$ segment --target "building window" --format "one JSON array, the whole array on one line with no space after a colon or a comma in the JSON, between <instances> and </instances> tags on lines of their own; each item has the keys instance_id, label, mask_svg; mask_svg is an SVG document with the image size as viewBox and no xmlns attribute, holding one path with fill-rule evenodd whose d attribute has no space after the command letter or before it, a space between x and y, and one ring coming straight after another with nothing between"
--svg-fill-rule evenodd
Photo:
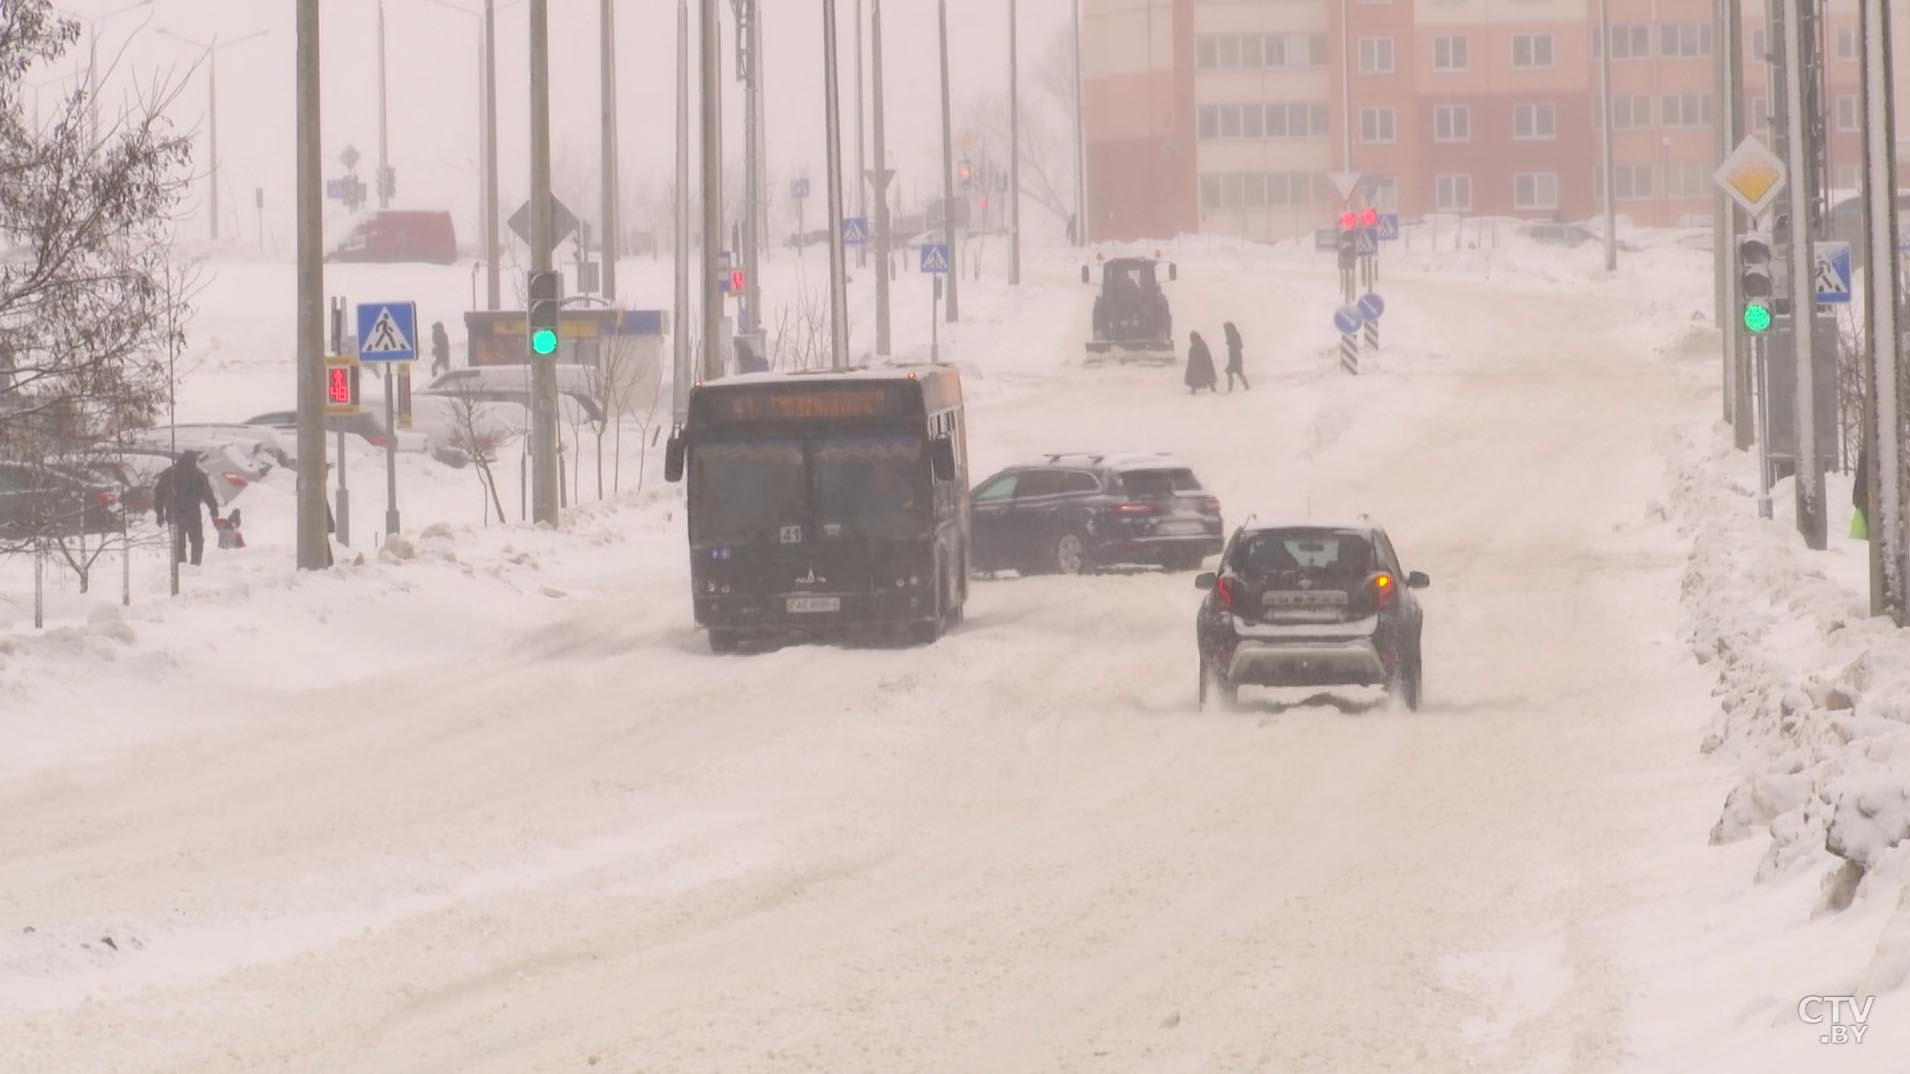
<instances>
[{"instance_id":1,"label":"building window","mask_svg":"<svg viewBox=\"0 0 1910 1074\"><path fill-rule=\"evenodd\" d=\"M1372 205L1381 211L1393 212L1398 210L1397 184L1394 177L1389 175L1370 175L1368 179L1369 197Z\"/></svg>"},{"instance_id":2,"label":"building window","mask_svg":"<svg viewBox=\"0 0 1910 1074\"><path fill-rule=\"evenodd\" d=\"M1456 71L1465 70L1468 66L1467 38L1463 35L1439 35L1433 39L1433 66L1436 71Z\"/></svg>"},{"instance_id":3,"label":"building window","mask_svg":"<svg viewBox=\"0 0 1910 1074\"><path fill-rule=\"evenodd\" d=\"M1556 137L1556 105L1550 102L1516 104L1514 112L1514 130L1513 135L1516 140L1548 140Z\"/></svg>"},{"instance_id":4,"label":"building window","mask_svg":"<svg viewBox=\"0 0 1910 1074\"><path fill-rule=\"evenodd\" d=\"M1553 45L1552 36L1548 33L1523 33L1513 35L1513 64L1514 68L1529 69L1549 68L1553 66Z\"/></svg>"},{"instance_id":5,"label":"building window","mask_svg":"<svg viewBox=\"0 0 1910 1074\"><path fill-rule=\"evenodd\" d=\"M1232 35L1222 35L1217 38L1218 52L1218 63L1221 68L1236 68L1240 66L1240 40L1238 36Z\"/></svg>"},{"instance_id":6,"label":"building window","mask_svg":"<svg viewBox=\"0 0 1910 1074\"><path fill-rule=\"evenodd\" d=\"M1218 68L1218 48L1216 38L1210 35L1201 35L1196 38L1196 65L1198 69L1209 70Z\"/></svg>"},{"instance_id":7,"label":"building window","mask_svg":"<svg viewBox=\"0 0 1910 1074\"><path fill-rule=\"evenodd\" d=\"M1522 210L1554 210L1558 207L1557 174L1550 172L1537 173L1519 173L1514 176L1515 194L1515 208Z\"/></svg>"},{"instance_id":8,"label":"building window","mask_svg":"<svg viewBox=\"0 0 1910 1074\"><path fill-rule=\"evenodd\" d=\"M1620 163L1613 166L1614 183L1617 200L1642 200L1652 197L1652 173L1649 165Z\"/></svg>"},{"instance_id":9,"label":"building window","mask_svg":"<svg viewBox=\"0 0 1910 1074\"><path fill-rule=\"evenodd\" d=\"M1248 35L1240 38L1241 65L1246 68L1257 69L1264 67L1264 38L1259 35Z\"/></svg>"},{"instance_id":10,"label":"building window","mask_svg":"<svg viewBox=\"0 0 1910 1074\"><path fill-rule=\"evenodd\" d=\"M1621 25L1611 27L1612 57L1613 61L1645 60L1650 58L1650 27L1646 25ZM1594 59L1603 58L1602 37L1594 32L1592 42Z\"/></svg>"},{"instance_id":11,"label":"building window","mask_svg":"<svg viewBox=\"0 0 1910 1074\"><path fill-rule=\"evenodd\" d=\"M1241 137L1241 116L1242 108L1238 105L1220 106L1220 137L1224 139L1236 139Z\"/></svg>"},{"instance_id":12,"label":"building window","mask_svg":"<svg viewBox=\"0 0 1910 1074\"><path fill-rule=\"evenodd\" d=\"M1712 122L1712 111L1711 98L1708 94L1696 93L1668 94L1664 96L1661 115L1661 126L1668 128L1691 128L1709 126Z\"/></svg>"},{"instance_id":13,"label":"building window","mask_svg":"<svg viewBox=\"0 0 1910 1074\"><path fill-rule=\"evenodd\" d=\"M1837 129L1842 132L1854 132L1861 129L1861 113L1858 96L1852 95L1841 95L1836 98L1836 117Z\"/></svg>"},{"instance_id":14,"label":"building window","mask_svg":"<svg viewBox=\"0 0 1910 1074\"><path fill-rule=\"evenodd\" d=\"M1221 183L1219 177L1214 175L1202 175L1200 182L1201 209L1211 211L1220 208L1221 194Z\"/></svg>"},{"instance_id":15,"label":"building window","mask_svg":"<svg viewBox=\"0 0 1910 1074\"><path fill-rule=\"evenodd\" d=\"M1652 98L1649 94L1622 94L1612 97L1612 110L1614 129L1622 130L1627 129L1647 128L1651 126ZM1595 129L1603 129L1604 121L1602 103L1597 97L1593 99L1593 124Z\"/></svg>"},{"instance_id":16,"label":"building window","mask_svg":"<svg viewBox=\"0 0 1910 1074\"><path fill-rule=\"evenodd\" d=\"M1470 140L1470 121L1469 106L1461 104L1435 105L1434 115L1435 125L1435 142L1466 142Z\"/></svg>"},{"instance_id":17,"label":"building window","mask_svg":"<svg viewBox=\"0 0 1910 1074\"><path fill-rule=\"evenodd\" d=\"M1708 196L1713 188L1708 181L1709 170L1705 164L1697 162L1678 162L1673 164L1667 178L1667 190L1670 197L1682 199L1694 199Z\"/></svg>"},{"instance_id":18,"label":"building window","mask_svg":"<svg viewBox=\"0 0 1910 1074\"><path fill-rule=\"evenodd\" d=\"M1463 212L1470 211L1472 207L1472 189L1471 176L1466 174L1435 176L1435 209L1444 212Z\"/></svg>"},{"instance_id":19,"label":"building window","mask_svg":"<svg viewBox=\"0 0 1910 1074\"><path fill-rule=\"evenodd\" d=\"M1365 143L1392 143L1395 139L1394 109L1388 107L1382 108L1361 108L1361 141Z\"/></svg>"},{"instance_id":20,"label":"building window","mask_svg":"<svg viewBox=\"0 0 1910 1074\"><path fill-rule=\"evenodd\" d=\"M1711 55L1712 27L1710 23L1666 23L1660 25L1660 55L1665 58L1697 58Z\"/></svg>"},{"instance_id":21,"label":"building window","mask_svg":"<svg viewBox=\"0 0 1910 1074\"><path fill-rule=\"evenodd\" d=\"M1296 138L1323 137L1328 134L1328 109L1326 103L1290 102L1265 105L1265 130L1267 138Z\"/></svg>"},{"instance_id":22,"label":"building window","mask_svg":"<svg viewBox=\"0 0 1910 1074\"><path fill-rule=\"evenodd\" d=\"M1249 173L1243 176L1243 205L1248 208L1263 208L1266 204L1266 176L1261 173Z\"/></svg>"},{"instance_id":23,"label":"building window","mask_svg":"<svg viewBox=\"0 0 1910 1074\"><path fill-rule=\"evenodd\" d=\"M1219 126L1218 107L1211 105L1203 105L1198 108L1198 123L1197 130L1198 138L1204 140L1211 140L1219 138Z\"/></svg>"},{"instance_id":24,"label":"building window","mask_svg":"<svg viewBox=\"0 0 1910 1074\"><path fill-rule=\"evenodd\" d=\"M1771 121L1770 99L1764 96L1754 96L1749 99L1749 107L1750 127L1753 132L1768 129Z\"/></svg>"},{"instance_id":25,"label":"building window","mask_svg":"<svg viewBox=\"0 0 1910 1074\"><path fill-rule=\"evenodd\" d=\"M1272 68L1300 68L1324 66L1327 61L1327 40L1324 34L1293 33L1289 34L1272 34L1265 37L1265 66Z\"/></svg>"},{"instance_id":26,"label":"building window","mask_svg":"<svg viewBox=\"0 0 1910 1074\"><path fill-rule=\"evenodd\" d=\"M1241 107L1241 117L1242 137L1251 140L1259 140L1265 137L1264 120L1265 110L1259 105L1246 105Z\"/></svg>"},{"instance_id":27,"label":"building window","mask_svg":"<svg viewBox=\"0 0 1910 1074\"><path fill-rule=\"evenodd\" d=\"M1391 74L1394 70L1393 39L1389 36L1359 39L1359 70L1361 74Z\"/></svg>"},{"instance_id":28,"label":"building window","mask_svg":"<svg viewBox=\"0 0 1910 1074\"><path fill-rule=\"evenodd\" d=\"M1858 190L1861 185L1861 168L1857 165L1846 165L1838 165L1837 172L1837 185L1840 190Z\"/></svg>"},{"instance_id":29,"label":"building window","mask_svg":"<svg viewBox=\"0 0 1910 1074\"><path fill-rule=\"evenodd\" d=\"M1837 33L1836 55L1838 60L1849 62L1857 60L1859 52L1857 31L1855 27L1841 27Z\"/></svg>"},{"instance_id":30,"label":"building window","mask_svg":"<svg viewBox=\"0 0 1910 1074\"><path fill-rule=\"evenodd\" d=\"M1244 183L1243 176L1237 173L1222 176L1222 207L1228 209L1238 209L1242 204Z\"/></svg>"}]
</instances>

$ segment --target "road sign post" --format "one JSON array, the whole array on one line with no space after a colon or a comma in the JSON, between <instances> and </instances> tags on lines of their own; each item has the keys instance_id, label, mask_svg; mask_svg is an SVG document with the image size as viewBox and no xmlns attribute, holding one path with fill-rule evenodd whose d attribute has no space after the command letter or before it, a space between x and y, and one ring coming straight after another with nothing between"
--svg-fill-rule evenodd
<instances>
[{"instance_id":1,"label":"road sign post","mask_svg":"<svg viewBox=\"0 0 1910 1074\"><path fill-rule=\"evenodd\" d=\"M939 304L942 297L943 279L951 270L952 261L948 244L931 243L920 246L920 272L931 275L933 281L931 308L931 361L939 360Z\"/></svg>"},{"instance_id":2,"label":"road sign post","mask_svg":"<svg viewBox=\"0 0 1910 1074\"><path fill-rule=\"evenodd\" d=\"M1343 371L1349 375L1357 375L1359 371L1358 346L1358 335L1364 319L1358 307L1350 304L1341 306L1335 313L1334 324L1341 334L1340 363Z\"/></svg>"},{"instance_id":3,"label":"road sign post","mask_svg":"<svg viewBox=\"0 0 1910 1074\"><path fill-rule=\"evenodd\" d=\"M1385 309L1384 299L1376 293L1368 292L1359 299L1357 307L1364 324L1366 345L1368 349L1377 350L1379 345L1379 321Z\"/></svg>"},{"instance_id":4,"label":"road sign post","mask_svg":"<svg viewBox=\"0 0 1910 1074\"><path fill-rule=\"evenodd\" d=\"M416 361L418 353L417 312L415 302L393 302L360 303L357 308L358 363L374 362L383 364L385 389L387 494L386 531L388 535L398 533L400 526L396 473L396 391L391 369L393 363Z\"/></svg>"}]
</instances>

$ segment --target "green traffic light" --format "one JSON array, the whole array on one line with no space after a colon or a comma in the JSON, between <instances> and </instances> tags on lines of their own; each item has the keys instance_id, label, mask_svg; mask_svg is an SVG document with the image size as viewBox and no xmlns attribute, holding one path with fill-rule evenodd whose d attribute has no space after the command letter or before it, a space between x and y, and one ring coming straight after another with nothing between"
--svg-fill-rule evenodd
<instances>
[{"instance_id":1,"label":"green traffic light","mask_svg":"<svg viewBox=\"0 0 1910 1074\"><path fill-rule=\"evenodd\" d=\"M557 332L550 329L537 329L531 337L531 348L534 353L541 356L547 356L555 353L558 348L559 341Z\"/></svg>"},{"instance_id":2,"label":"green traffic light","mask_svg":"<svg viewBox=\"0 0 1910 1074\"><path fill-rule=\"evenodd\" d=\"M1750 333L1759 334L1769 331L1772 321L1772 316L1768 307L1761 303L1753 302L1746 305L1743 315L1744 326Z\"/></svg>"}]
</instances>

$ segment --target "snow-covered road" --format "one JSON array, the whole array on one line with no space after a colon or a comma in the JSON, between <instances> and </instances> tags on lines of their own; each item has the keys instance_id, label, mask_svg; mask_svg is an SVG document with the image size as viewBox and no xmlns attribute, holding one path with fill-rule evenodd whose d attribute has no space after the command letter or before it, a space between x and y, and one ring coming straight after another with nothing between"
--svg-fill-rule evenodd
<instances>
[{"instance_id":1,"label":"snow-covered road","mask_svg":"<svg viewBox=\"0 0 1910 1074\"><path fill-rule=\"evenodd\" d=\"M1253 347L1254 392L1188 399L1173 373L1079 373L1053 337L1072 328L1065 301L1030 302L971 363L976 465L984 469L1042 449L1164 448L1189 458L1229 511L1371 513L1390 528L1409 568L1428 571L1427 710L1409 715L1364 696L1247 695L1244 714L1197 713L1188 576L1145 574L978 582L967 626L929 650L798 649L744 659L712 657L687 622L681 530L660 505L634 519L592 598L548 630L476 631L464 665L291 693L231 728L0 786L0 1070L73 1073L681 1071L1582 1072L1661 1069L1631 1041L1638 944L1610 927L1662 868L1666 757L1690 755L1710 687L1680 642L1683 544L1650 504L1665 489L1665 442L1708 407L1708 368L1639 351L1610 290L1512 289L1426 275L1389 278L1388 348L1357 382L1334 374L1311 327L1332 304L1323 272L1185 263L1176 317L1218 339L1221 319L1237 319Z\"/></svg>"}]
</instances>

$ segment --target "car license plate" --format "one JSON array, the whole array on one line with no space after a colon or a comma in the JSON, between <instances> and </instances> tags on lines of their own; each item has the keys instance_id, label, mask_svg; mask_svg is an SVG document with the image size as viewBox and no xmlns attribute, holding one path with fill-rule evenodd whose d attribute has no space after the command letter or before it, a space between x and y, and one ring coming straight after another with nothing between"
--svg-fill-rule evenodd
<instances>
[{"instance_id":1,"label":"car license plate","mask_svg":"<svg viewBox=\"0 0 1910 1074\"><path fill-rule=\"evenodd\" d=\"M1160 524L1159 531L1162 535L1175 536L1198 535L1207 532L1207 526L1205 522L1198 520L1169 520Z\"/></svg>"},{"instance_id":2,"label":"car license plate","mask_svg":"<svg viewBox=\"0 0 1910 1074\"><path fill-rule=\"evenodd\" d=\"M791 614L840 612L840 597L789 597L786 604L787 611Z\"/></svg>"}]
</instances>

